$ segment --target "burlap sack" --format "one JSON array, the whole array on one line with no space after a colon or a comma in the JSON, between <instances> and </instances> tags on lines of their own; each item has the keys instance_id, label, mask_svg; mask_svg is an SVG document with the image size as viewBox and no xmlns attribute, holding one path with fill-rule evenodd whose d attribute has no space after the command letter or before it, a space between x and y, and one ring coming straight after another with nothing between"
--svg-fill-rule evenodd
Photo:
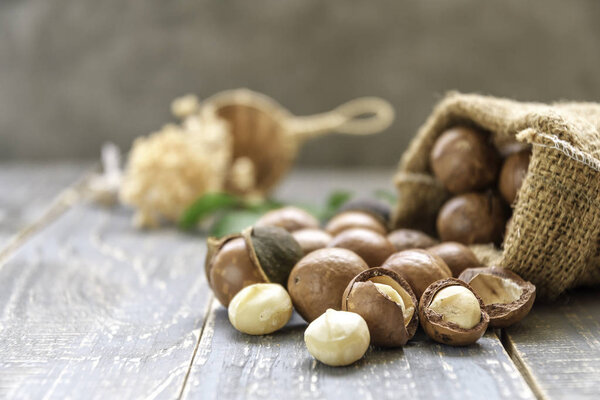
<instances>
[{"instance_id":1,"label":"burlap sack","mask_svg":"<svg viewBox=\"0 0 600 400\"><path fill-rule=\"evenodd\" d=\"M474 250L485 264L494 264L509 268L537 286L538 296L547 299L553 299L567 289L582 285L594 285L600 283L600 104L586 103L558 103L550 105L520 102L471 94L450 93L438 105L422 127L401 159L395 181L399 194L399 200L394 217L395 226L417 228L430 232L435 231L435 218L440 207L450 196L433 177L429 165L429 153L438 135L447 128L460 124L474 125L491 132L493 142L498 148L518 142L532 144L532 155L527 175L514 205L513 219L501 250L488 246L474 246Z\"/></svg>"}]
</instances>

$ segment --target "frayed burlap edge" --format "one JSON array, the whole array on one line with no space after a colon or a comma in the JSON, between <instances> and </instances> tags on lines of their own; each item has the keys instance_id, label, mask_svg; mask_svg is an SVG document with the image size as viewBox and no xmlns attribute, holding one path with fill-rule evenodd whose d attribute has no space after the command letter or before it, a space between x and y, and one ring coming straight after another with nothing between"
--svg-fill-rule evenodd
<instances>
[{"instance_id":1,"label":"frayed burlap edge","mask_svg":"<svg viewBox=\"0 0 600 400\"><path fill-rule=\"evenodd\" d=\"M600 105L588 103L561 103L550 105L535 103L521 103L509 100L470 94L451 93L439 103L413 140L401 160L394 180L400 196L394 217L394 226L417 228L431 233L435 228L435 219L440 206L449 198L449 194L434 179L429 168L429 154L436 139L443 130L455 125L464 124L478 127L490 132L492 141L498 148L518 142L532 144L532 156L527 176L515 202L513 219L502 249L475 245L474 251L486 265L496 264L509 268L536 285L541 298L552 299L567 289L581 285L594 285L600 283L600 112Z\"/></svg>"}]
</instances>

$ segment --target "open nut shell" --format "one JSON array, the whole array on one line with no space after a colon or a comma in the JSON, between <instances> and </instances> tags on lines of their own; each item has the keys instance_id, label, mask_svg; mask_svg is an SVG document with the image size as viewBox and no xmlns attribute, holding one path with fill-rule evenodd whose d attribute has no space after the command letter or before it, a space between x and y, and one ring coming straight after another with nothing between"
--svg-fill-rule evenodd
<instances>
[{"instance_id":1,"label":"open nut shell","mask_svg":"<svg viewBox=\"0 0 600 400\"><path fill-rule=\"evenodd\" d=\"M348 285L342 297L342 310L356 313L362 316L367 323L371 337L371 343L377 346L390 347L402 346L413 337L418 327L417 300L409 284L401 277L393 271L378 267L366 270L357 275ZM372 279L378 277L388 277L392 287L398 285L394 290L403 289L410 297L414 310L410 322L406 323L402 308L396 303L377 289ZM404 296L399 292L404 301Z\"/></svg>"},{"instance_id":2,"label":"open nut shell","mask_svg":"<svg viewBox=\"0 0 600 400\"><path fill-rule=\"evenodd\" d=\"M468 283L479 274L487 274L510 280L519 286L522 290L521 296L516 300L510 303L492 303L484 306L490 318L490 326L496 328L504 328L512 325L522 320L530 311L535 301L536 295L536 287L531 282L523 280L520 276L509 270L498 267L483 267L481 268L470 268L463 271L460 275L458 279Z\"/></svg>"},{"instance_id":3,"label":"open nut shell","mask_svg":"<svg viewBox=\"0 0 600 400\"><path fill-rule=\"evenodd\" d=\"M422 326L428 336L434 340L440 343L456 346L465 346L476 342L485 332L489 323L489 317L484 308L484 304L482 300L466 282L453 278L447 278L447 279L436 281L427 288L420 299L419 310L419 318ZM458 285L468 288L474 294L480 304L481 312L481 318L479 323L470 329L464 329L454 323L442 320L442 315L429 308L429 307L435 296L442 288Z\"/></svg>"},{"instance_id":4,"label":"open nut shell","mask_svg":"<svg viewBox=\"0 0 600 400\"><path fill-rule=\"evenodd\" d=\"M207 240L207 250L205 258L205 273L206 279L210 287L212 287L210 276L210 272L212 267L213 259L219 250L229 241L233 239L237 238L242 235L238 233L225 236L220 238L214 237L209 237Z\"/></svg>"},{"instance_id":5,"label":"open nut shell","mask_svg":"<svg viewBox=\"0 0 600 400\"><path fill-rule=\"evenodd\" d=\"M260 270L266 282L279 283L285 287L290 273L296 262L302 258L303 252L300 246L296 241L291 234L282 228L270 226L265 226L261 227L251 227L244 230L242 234L250 250L250 256L254 263Z\"/></svg>"}]
</instances>

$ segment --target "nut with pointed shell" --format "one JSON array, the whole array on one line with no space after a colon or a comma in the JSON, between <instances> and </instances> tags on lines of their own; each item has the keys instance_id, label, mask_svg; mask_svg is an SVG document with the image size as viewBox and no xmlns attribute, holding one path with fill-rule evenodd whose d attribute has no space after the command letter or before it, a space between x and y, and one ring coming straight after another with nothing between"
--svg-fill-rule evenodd
<instances>
[{"instance_id":1,"label":"nut with pointed shell","mask_svg":"<svg viewBox=\"0 0 600 400\"><path fill-rule=\"evenodd\" d=\"M532 307L536 296L536 287L530 282L524 280L519 276L511 271L503 268L495 267L489 267L485 268L475 268L464 270L458 278L467 282L482 299L486 310L490 318L490 326L498 328L502 328L510 326L520 321L528 314Z\"/></svg>"},{"instance_id":2,"label":"nut with pointed shell","mask_svg":"<svg viewBox=\"0 0 600 400\"><path fill-rule=\"evenodd\" d=\"M409 284L397 274L390 270L382 268L371 268L357 275L349 284L342 297L342 310L354 312L362 316L367 323L371 336L371 343L378 346L389 347L404 346L407 341L413 337L418 327L417 306L417 300Z\"/></svg>"},{"instance_id":3,"label":"nut with pointed shell","mask_svg":"<svg viewBox=\"0 0 600 400\"><path fill-rule=\"evenodd\" d=\"M483 302L468 284L455 278L449 278L432 283L424 292L419 304L419 319L424 330L429 337L440 343L456 346L465 346L476 342L486 331L489 321L489 315L485 312ZM459 290L454 290L454 293L443 293L444 289L460 286ZM473 319L471 314L479 312L481 317ZM437 294L442 294L436 304L434 304ZM473 296L476 301L472 301Z\"/></svg>"},{"instance_id":4,"label":"nut with pointed shell","mask_svg":"<svg viewBox=\"0 0 600 400\"><path fill-rule=\"evenodd\" d=\"M226 307L234 296L243 288L251 284L269 282L285 285L290 272L294 265L302 256L302 251L299 245L288 232L281 228L275 227L250 227L239 234L231 235L220 239L214 238L209 238L205 270L210 285L217 299Z\"/></svg>"}]
</instances>

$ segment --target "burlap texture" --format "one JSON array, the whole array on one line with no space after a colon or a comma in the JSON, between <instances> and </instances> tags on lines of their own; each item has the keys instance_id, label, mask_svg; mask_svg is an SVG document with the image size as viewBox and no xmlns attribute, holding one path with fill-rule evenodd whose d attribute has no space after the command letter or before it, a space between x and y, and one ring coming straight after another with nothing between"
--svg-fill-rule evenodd
<instances>
[{"instance_id":1,"label":"burlap texture","mask_svg":"<svg viewBox=\"0 0 600 400\"><path fill-rule=\"evenodd\" d=\"M567 289L582 285L595 285L600 283L600 103L558 103L554 104L526 103L472 94L449 93L437 106L415 137L400 161L395 181L400 196L394 217L394 226L418 228L428 232L435 231L435 218L440 207L450 196L434 178L429 166L429 154L438 135L449 127L462 124L478 127L491 132L493 142L498 148L519 142L532 145L532 155L528 172L514 206L513 219L502 249L494 249L489 246L473 246L482 262L508 268L535 284L540 298L553 299Z\"/></svg>"}]
</instances>

